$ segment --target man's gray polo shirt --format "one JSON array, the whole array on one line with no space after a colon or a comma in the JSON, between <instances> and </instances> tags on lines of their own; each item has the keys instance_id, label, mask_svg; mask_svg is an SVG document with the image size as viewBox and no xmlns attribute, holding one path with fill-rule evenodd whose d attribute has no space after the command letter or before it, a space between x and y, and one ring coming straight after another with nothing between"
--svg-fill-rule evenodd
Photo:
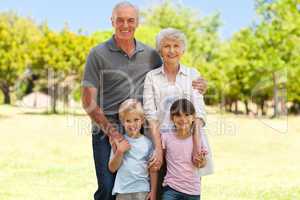
<instances>
[{"instance_id":1,"label":"man's gray polo shirt","mask_svg":"<svg viewBox=\"0 0 300 200\"><path fill-rule=\"evenodd\" d=\"M82 85L86 87L96 87L98 92L97 97L97 103L106 115L114 115L118 113L119 105L125 100L129 98L136 98L142 101L145 75L151 70L161 66L162 62L160 57L155 50L135 40L136 46L133 55L129 58L121 49L117 47L115 41L112 36L112 38L104 43L97 46L91 50L86 63Z\"/></svg>"}]
</instances>

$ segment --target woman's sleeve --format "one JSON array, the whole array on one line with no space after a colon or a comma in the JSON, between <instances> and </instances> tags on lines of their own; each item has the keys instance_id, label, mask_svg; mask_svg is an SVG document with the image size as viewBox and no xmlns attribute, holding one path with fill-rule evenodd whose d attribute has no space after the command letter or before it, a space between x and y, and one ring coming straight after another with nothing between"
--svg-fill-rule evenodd
<instances>
[{"instance_id":1,"label":"woman's sleeve","mask_svg":"<svg viewBox=\"0 0 300 200\"><path fill-rule=\"evenodd\" d=\"M153 81L152 78L151 73L148 73L146 76L144 84L143 101L143 106L145 114L146 119L149 120L158 120L157 111L157 106L155 102L155 98Z\"/></svg>"},{"instance_id":2,"label":"woman's sleeve","mask_svg":"<svg viewBox=\"0 0 300 200\"><path fill-rule=\"evenodd\" d=\"M192 88L192 101L195 107L196 111L196 117L202 119L204 123L205 125L206 123L206 116L205 105L203 95L199 93L200 92ZM200 77L200 75L196 69L193 69L192 78L192 80L195 80Z\"/></svg>"}]
</instances>

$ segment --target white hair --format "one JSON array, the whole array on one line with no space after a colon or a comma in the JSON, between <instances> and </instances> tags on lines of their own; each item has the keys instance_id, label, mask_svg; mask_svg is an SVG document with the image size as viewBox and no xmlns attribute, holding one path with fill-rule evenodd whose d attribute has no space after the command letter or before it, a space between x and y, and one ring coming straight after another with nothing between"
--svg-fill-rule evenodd
<instances>
[{"instance_id":1,"label":"white hair","mask_svg":"<svg viewBox=\"0 0 300 200\"><path fill-rule=\"evenodd\" d=\"M187 40L185 34L179 30L174 28L165 28L160 31L156 37L156 50L160 53L162 42L166 38L180 41L183 45L184 52L187 47Z\"/></svg>"},{"instance_id":2,"label":"white hair","mask_svg":"<svg viewBox=\"0 0 300 200\"><path fill-rule=\"evenodd\" d=\"M137 20L139 17L139 8L135 5L134 5L128 1L122 1L118 3L114 6L114 7L112 11L112 19L114 16L116 11L121 7L131 7L135 10L137 15Z\"/></svg>"}]
</instances>

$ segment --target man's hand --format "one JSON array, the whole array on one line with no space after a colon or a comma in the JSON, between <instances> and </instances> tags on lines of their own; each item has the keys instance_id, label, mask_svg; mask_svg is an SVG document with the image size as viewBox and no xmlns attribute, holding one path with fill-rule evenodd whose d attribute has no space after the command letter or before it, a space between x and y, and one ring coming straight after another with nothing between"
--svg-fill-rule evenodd
<instances>
[{"instance_id":1,"label":"man's hand","mask_svg":"<svg viewBox=\"0 0 300 200\"><path fill-rule=\"evenodd\" d=\"M112 126L109 127L111 128L106 128L106 130L105 130L109 138L109 141L113 149L113 152L116 152L117 146L116 148L116 144L122 141L123 139L124 141L124 136L120 133Z\"/></svg>"},{"instance_id":2,"label":"man's hand","mask_svg":"<svg viewBox=\"0 0 300 200\"><path fill-rule=\"evenodd\" d=\"M161 168L163 160L163 154L161 149L155 149L155 150L152 155L149 161L148 167L150 170L151 171L157 171Z\"/></svg>"},{"instance_id":3,"label":"man's hand","mask_svg":"<svg viewBox=\"0 0 300 200\"><path fill-rule=\"evenodd\" d=\"M197 79L192 81L192 85L194 89L198 90L200 94L205 94L207 89L207 81L201 77L197 78Z\"/></svg>"},{"instance_id":4,"label":"man's hand","mask_svg":"<svg viewBox=\"0 0 300 200\"><path fill-rule=\"evenodd\" d=\"M116 140L120 141L124 139L123 135L117 131L117 130L112 124L108 123L106 126L104 131L105 131L108 136L109 136L111 140Z\"/></svg>"},{"instance_id":5,"label":"man's hand","mask_svg":"<svg viewBox=\"0 0 300 200\"><path fill-rule=\"evenodd\" d=\"M122 154L129 150L130 148L130 144L128 142L121 133L120 133L112 126L108 126L108 128L106 130L109 137L109 140L112 147L115 153L116 151L121 154Z\"/></svg>"}]
</instances>

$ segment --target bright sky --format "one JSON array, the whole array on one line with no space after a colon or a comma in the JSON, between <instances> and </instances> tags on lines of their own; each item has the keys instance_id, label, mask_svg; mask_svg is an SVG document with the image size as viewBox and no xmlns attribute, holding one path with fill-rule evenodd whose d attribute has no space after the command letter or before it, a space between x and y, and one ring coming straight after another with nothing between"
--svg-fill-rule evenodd
<instances>
[{"instance_id":1,"label":"bright sky","mask_svg":"<svg viewBox=\"0 0 300 200\"><path fill-rule=\"evenodd\" d=\"M15 11L23 16L31 16L38 23L45 21L47 21L50 27L56 30L61 30L66 22L67 22L72 31L77 31L81 28L87 33L91 33L97 30L101 30L110 28L110 17L113 6L120 1L114 0L83 0L85 1L77 0L0 0L0 11L8 11L10 10ZM179 0L183 5L192 8L198 12L200 17L206 16L218 11L221 13L221 19L223 24L219 31L222 38L227 38L237 31L241 28L251 25L251 23L255 18L255 13L254 6L255 0ZM132 3L138 5L140 9L147 8L163 0L154 0L150 1L142 0L131 0Z\"/></svg>"}]
</instances>

